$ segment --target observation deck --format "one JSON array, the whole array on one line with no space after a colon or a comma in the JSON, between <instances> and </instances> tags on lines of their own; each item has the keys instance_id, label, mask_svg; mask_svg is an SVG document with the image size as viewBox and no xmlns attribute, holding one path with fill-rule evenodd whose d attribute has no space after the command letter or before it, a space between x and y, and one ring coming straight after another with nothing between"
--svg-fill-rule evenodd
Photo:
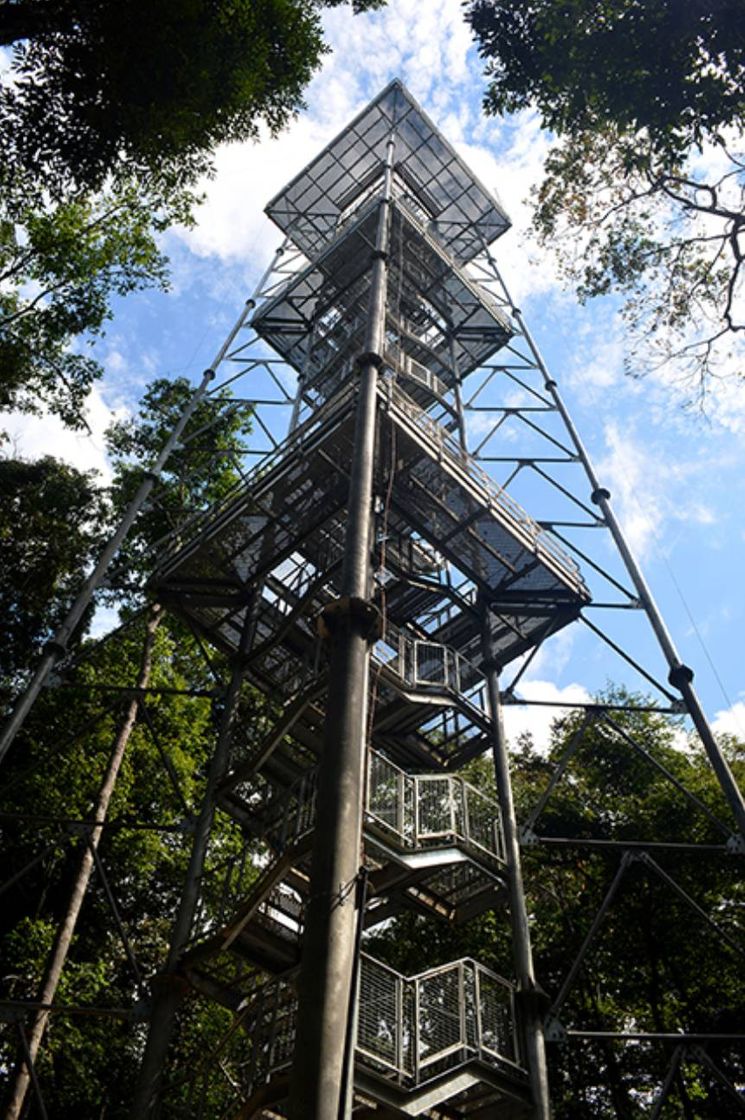
<instances>
[{"instance_id":1,"label":"observation deck","mask_svg":"<svg viewBox=\"0 0 745 1120\"><path fill-rule=\"evenodd\" d=\"M211 641L231 654L237 649L251 588L262 587L257 648L266 651L264 662L254 655L252 674L258 686L290 700L305 684L289 666L312 655L316 643L315 618L338 595L349 485L348 467L353 442L356 392L349 384L289 439L273 466L257 471L234 499L193 526L193 542L164 559L153 580L154 588ZM495 657L504 665L574 619L589 597L577 567L549 533L540 527L393 382L382 382L378 390L379 467L377 487L390 507L388 522L394 533L406 525L409 536L445 560L495 609ZM389 480L385 467L395 456L396 472ZM296 587L287 588L287 574L297 572ZM459 629L474 644L474 626ZM420 581L419 590L440 594L434 583L425 589ZM451 598L444 589L439 598Z\"/></svg>"},{"instance_id":2,"label":"observation deck","mask_svg":"<svg viewBox=\"0 0 745 1120\"><path fill-rule=\"evenodd\" d=\"M423 389L442 402L450 389L508 341L515 329L494 301L459 268L403 200L395 200L391 207L389 266L390 288L395 294L386 311L387 334L386 363L393 374L407 379L407 390L426 405L432 402L421 396ZM301 374L302 392L316 408L352 374L352 362L363 348L367 309L369 262L374 249L379 205L374 198L353 215L310 266L291 278L280 292L260 308L253 319L254 329Z\"/></svg>"}]
</instances>

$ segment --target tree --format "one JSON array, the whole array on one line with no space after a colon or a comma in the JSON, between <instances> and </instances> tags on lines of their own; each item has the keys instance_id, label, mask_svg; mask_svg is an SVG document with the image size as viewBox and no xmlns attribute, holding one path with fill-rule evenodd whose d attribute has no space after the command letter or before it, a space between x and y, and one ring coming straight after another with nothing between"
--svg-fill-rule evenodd
<instances>
[{"instance_id":1,"label":"tree","mask_svg":"<svg viewBox=\"0 0 745 1120\"><path fill-rule=\"evenodd\" d=\"M117 594L139 593L143 580L150 575L157 556L155 546L169 533L185 523L194 514L222 500L239 483L241 453L251 429L251 410L231 400L229 393L209 395L200 402L192 414L176 449L170 455L160 478L134 528L123 543L118 560ZM117 466L111 492L115 507L125 509L141 483L143 466L153 460L165 443L194 390L185 378L157 378L141 397L139 416L112 424L107 433L107 444Z\"/></svg>"},{"instance_id":2,"label":"tree","mask_svg":"<svg viewBox=\"0 0 745 1120\"><path fill-rule=\"evenodd\" d=\"M77 470L50 457L32 462L0 458L0 490L4 497L0 510L0 616L3 621L4 640L0 652L0 695L4 701L17 689L19 677L33 661L43 643L52 637L68 608L81 573L90 561L100 543L108 518L108 504L104 495L97 490L94 475Z\"/></svg>"},{"instance_id":3,"label":"tree","mask_svg":"<svg viewBox=\"0 0 745 1120\"><path fill-rule=\"evenodd\" d=\"M41 903L35 915L25 913L14 892L5 919L5 956L13 964L22 997L34 990L38 1008L27 1023L26 1046L35 1067L51 1020L46 1007L74 1000L110 1006L113 991L126 1007L139 992L127 960L141 955L152 968L167 927L161 918L178 889L178 875L169 878L169 869L180 866L181 846L173 843L187 806L199 789L199 767L211 747L210 701L187 693L205 683L203 666L188 635L164 618L161 606L151 603L143 617L131 613L141 602L142 555L165 530L164 517L179 522L201 504L216 501L237 481L233 460L250 428L245 410L216 399L202 402L184 432L184 442L160 482L159 511L143 518L131 545L129 578L113 575L110 592L131 620L123 635L103 648L84 649L81 663L63 675L78 697L72 708L65 688L41 701L42 713L25 731L21 766L9 774L13 830L4 854L7 867L20 871L22 901L29 889L28 868L34 869L42 830L75 816L89 822L79 843L52 843L42 869ZM100 1026L66 1032L64 1051L53 1037L41 1064L55 1063L55 1088L46 1090L58 1116L97 1105L94 1086L105 1080L109 1107L126 1109L128 1076L116 1079L120 1067L131 1075L135 1056L132 1038L120 1037L119 1050L102 1048ZM142 459L159 447L191 390L184 380L156 382L146 394L139 417L114 427L109 439L115 475L109 497L115 510L125 504L142 471ZM87 896L92 877L105 860L122 913L139 919L124 960L110 931L111 914L92 912ZM80 576L85 556L76 555L77 537L61 541L67 529L46 511L47 550ZM31 1082L30 1066L20 1058L7 1104L7 1117L21 1116ZM229 821L219 828L215 847L221 860L236 849L236 829ZM11 611L25 592L25 579L18 588L19 565L8 566L7 596ZM78 518L84 522L97 493L83 490ZM107 831L110 810L124 818L124 832ZM105 1075L99 1064L104 1057L116 1072ZM65 469L49 460L46 471ZM80 722L86 708L94 718ZM136 827L127 831L127 817Z\"/></svg>"},{"instance_id":4,"label":"tree","mask_svg":"<svg viewBox=\"0 0 745 1120\"><path fill-rule=\"evenodd\" d=\"M318 9L344 0L168 0L129 0L113 4L105 0L22 0L0 6L0 44L15 44L11 79L0 95L0 148L5 154L3 179L12 181L29 174L52 192L100 189L111 174L169 183L171 187L191 183L210 168L212 153L218 144L255 137L261 121L276 133L300 106L302 93L325 52ZM353 0L354 11L376 8L383 0Z\"/></svg>"},{"instance_id":5,"label":"tree","mask_svg":"<svg viewBox=\"0 0 745 1120\"><path fill-rule=\"evenodd\" d=\"M0 78L0 409L51 410L73 427L84 427L84 398L103 369L86 349L111 317L111 298L152 286L167 287L166 261L158 246L158 235L172 224L190 224L197 196L193 188L199 177L210 173L216 145L256 137L262 124L276 134L302 104L302 92L325 53L320 16L322 7L339 5L345 0L123 0L17 0L0 5L0 45L13 44L13 65ZM352 0L355 13L377 7L385 0Z\"/></svg>"},{"instance_id":6,"label":"tree","mask_svg":"<svg viewBox=\"0 0 745 1120\"><path fill-rule=\"evenodd\" d=\"M503 0L469 0L466 14L487 64L486 111L491 114L534 106L559 142L548 156L545 178L537 193L534 224L542 244L555 247L566 278L576 285L581 299L617 290L625 296L624 313L636 345L628 368L641 373L653 364L679 358L680 369L705 392L709 374L728 371L735 336L745 328L745 317L740 309L745 228L745 162L735 149L741 139L745 104L745 38L740 0L719 0L716 4L670 0L534 0L517 6Z\"/></svg>"},{"instance_id":7,"label":"tree","mask_svg":"<svg viewBox=\"0 0 745 1120\"><path fill-rule=\"evenodd\" d=\"M85 346L102 334L111 314L111 299L151 286L167 287L167 263L157 243L157 235L173 221L187 221L191 196L184 191L158 203L153 195L143 197L137 187L131 184L93 196L76 195L54 205L11 207L0 211L0 409L39 412L46 407L71 427L84 427L85 399L94 381L104 375L100 364L85 351Z\"/></svg>"},{"instance_id":8,"label":"tree","mask_svg":"<svg viewBox=\"0 0 745 1120\"><path fill-rule=\"evenodd\" d=\"M7 761L4 772L2 861L5 890L0 935L4 965L2 997L25 1004L53 994L54 1007L36 1066L49 1116L90 1117L125 1117L138 1061L137 1038L131 1024L105 1014L68 1018L65 1007L129 1008L142 992L130 960L135 960L143 977L158 968L184 872L183 829L188 826L189 807L199 798L202 768L209 755L214 731L209 698L184 694L193 686L193 654L183 636L170 634L167 622L157 627L148 650L144 620L137 620L116 638L89 650L58 688L45 691L24 731L21 746ZM137 700L125 691L142 682L146 656L149 667L149 689L141 699L136 724L128 718ZM15 1027L0 1042L4 1069L18 1058ZM111 890L132 953L129 960L106 895L105 882ZM32 1012L25 1017L28 1041L47 1018ZM92 860L91 841L106 875L105 881ZM64 823L104 821L100 827Z\"/></svg>"},{"instance_id":9,"label":"tree","mask_svg":"<svg viewBox=\"0 0 745 1120\"><path fill-rule=\"evenodd\" d=\"M554 999L607 893L616 882L614 899L591 944L559 1017L565 1027L586 1030L635 1030L674 1034L679 1031L726 1034L735 1031L745 1003L740 956L726 936L736 939L743 887L727 853L652 849L649 864L634 851L625 858L620 850L583 846L581 840L623 842L722 844L723 835L703 809L696 808L653 763L663 766L721 822L729 819L723 795L707 761L692 745L684 750L675 742L676 723L662 715L629 710L595 721L584 736L571 765L534 828L547 842L526 853L526 871L537 908L535 948L541 980ZM668 1068L674 1045L623 1046L608 1040L573 1043L571 1053L550 1047L560 1118L634 1118L647 1115ZM692 1067L676 1076L676 1093L662 1113L667 1119L728 1115L727 1091ZM515 771L523 814L533 804L578 728L580 717L572 716L555 728L550 756L542 760L527 748L517 758ZM742 1077L742 1058L737 1046L724 1041L707 1044L707 1053L736 1085ZM725 934L719 937L663 877L668 874ZM743 776L742 745L728 743L732 766ZM617 690L602 698L615 703L639 700ZM580 843L552 847L551 838L572 837ZM648 753L646 758L631 746L631 741Z\"/></svg>"},{"instance_id":10,"label":"tree","mask_svg":"<svg viewBox=\"0 0 745 1120\"><path fill-rule=\"evenodd\" d=\"M537 977L551 1000L556 998L604 898L619 872L624 841L670 844L686 841L703 845L722 843L722 834L653 763L662 765L715 815L727 822L726 803L708 762L699 753L678 746L679 726L670 717L632 709L639 700L616 688L598 700L632 707L591 723L533 829L541 840L522 848ZM587 1031L620 1031L737 1033L745 1006L741 956L729 942L719 938L670 885L634 852L558 1017L564 1027ZM641 1120L648 1116L667 1070L675 1044L624 1045L607 1038L548 1043L553 1108L556 1120ZM504 913L486 913L460 929L405 913L381 931L367 934L370 953L409 975L421 970L421 938L427 937L428 959L436 965L468 954L506 977L513 971L508 926ZM743 886L727 852L671 850L652 850L653 859L729 936L736 937ZM518 818L523 825L547 787L559 761L578 732L582 716L576 713L555 724L548 756L536 751L526 736L512 752L512 778ZM675 1091L661 1115L667 1120L707 1120L731 1114L726 1089L694 1063L678 1072ZM745 1073L740 1045L723 1040L707 1044L707 1053L734 1084L741 1084ZM493 796L493 780L488 759L482 757L469 765L466 778ZM723 745L739 775L745 777L743 745L731 741ZM629 738L650 755L646 758L630 745Z\"/></svg>"}]
</instances>

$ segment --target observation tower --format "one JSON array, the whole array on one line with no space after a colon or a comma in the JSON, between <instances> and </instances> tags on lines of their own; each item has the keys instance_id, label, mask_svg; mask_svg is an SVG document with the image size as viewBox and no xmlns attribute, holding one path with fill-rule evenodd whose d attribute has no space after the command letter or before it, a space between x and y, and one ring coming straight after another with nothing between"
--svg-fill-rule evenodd
<instances>
[{"instance_id":1,"label":"observation tower","mask_svg":"<svg viewBox=\"0 0 745 1120\"><path fill-rule=\"evenodd\" d=\"M597 1041L598 1029L567 1020L571 991L625 880L642 871L700 910L658 856L695 847L683 836L660 846L613 827L568 836L542 827L552 796L590 736L601 734L658 774L664 767L620 718L621 709L688 716L717 777L734 823L718 821L722 854L742 854L745 807L682 663L554 381L497 266L498 239L510 228L507 215L398 80L391 83L266 206L285 241L194 397L252 406L253 428L237 488L217 507L197 511L164 541L150 585L153 596L231 665L202 806L190 833L191 858L164 968L152 987L147 1039L132 1117L211 1117L210 1092L216 1082L233 1097L231 1116L325 1120L408 1117L550 1120L546 1046ZM523 688L541 660L581 648L577 674L593 661L588 642L616 661L627 698L565 703L576 728L532 807L517 820L503 719L506 706L557 702ZM536 972L522 863L525 851L542 845L615 859L606 894L590 909L567 977L546 993ZM181 437L188 411L144 481L122 526L48 653L5 735L12 738L135 517ZM230 1013L230 1026L214 1049L182 1064L174 1096L168 1056L179 1007L187 992ZM469 924L487 914L512 954L502 973L465 952L443 961L439 945L468 941ZM375 933L392 929L403 913L416 914L418 967L403 971L375 954ZM219 877L207 871L211 830L217 812L238 823L244 850ZM666 1075L648 1092L658 1117L691 1050L703 1042L680 1028ZM617 1043L668 1045L670 1039L620 1023L604 1032ZM667 774L694 814L702 802ZM488 788L482 778L484 757L494 772Z\"/></svg>"},{"instance_id":2,"label":"observation tower","mask_svg":"<svg viewBox=\"0 0 745 1120\"><path fill-rule=\"evenodd\" d=\"M269 203L266 211L287 238L249 315L250 340L232 355L268 385L256 418L268 416L270 399L290 413L284 439L274 418L259 421L271 444L237 494L187 527L161 559L152 584L158 597L234 663L236 676L266 696L276 713L261 734L231 734L213 798L265 852L261 874L235 908L205 931L195 927L172 961L183 977L236 1008L240 1035L251 1041L240 1083L241 1114L334 1120L343 1115L550 1117L544 1034L563 1030L535 974L502 710L543 644L592 610L598 593L586 583L579 557L616 592L618 606L643 614L669 673L660 686L662 708L691 713L737 813L743 805L693 694L690 671L681 664L553 382L496 267L491 246L509 227L508 217L398 80L393 82ZM366 939L406 909L458 928L489 909L509 931L514 956L509 976L468 957L433 963L422 935L420 970L406 976L366 951ZM610 538L631 591L565 534L588 529ZM468 762L486 754L493 760L496 796L491 798L461 775ZM223 983L224 960L238 957L261 971L236 991ZM151 1086L162 1058L155 1014L143 1081ZM658 682L601 623L598 635L651 683ZM521 839L533 843L541 805ZM588 704L583 727L591 726L600 710ZM552 491L553 515L546 517L545 489Z\"/></svg>"}]
</instances>

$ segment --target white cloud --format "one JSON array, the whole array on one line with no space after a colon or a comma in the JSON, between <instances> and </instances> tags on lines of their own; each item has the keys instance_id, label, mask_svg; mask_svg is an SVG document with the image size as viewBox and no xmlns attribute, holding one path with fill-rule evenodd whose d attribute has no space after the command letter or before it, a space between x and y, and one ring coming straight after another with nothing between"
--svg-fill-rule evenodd
<instances>
[{"instance_id":1,"label":"white cloud","mask_svg":"<svg viewBox=\"0 0 745 1120\"><path fill-rule=\"evenodd\" d=\"M217 152L215 178L204 184L206 201L199 211L197 227L177 234L197 257L216 257L228 264L249 260L256 277L282 237L263 212L265 204L339 132L389 80L399 76L487 188L506 200L514 229L498 243L499 256L514 277L517 298L558 286L558 279L552 265L530 266L535 247L527 236L529 212L524 200L538 179L549 142L532 113L523 113L509 122L484 117L481 108L483 89L481 70L459 0L391 0L383 10L354 17L346 6L325 12L324 29L332 52L306 92L307 109L279 138L271 139L266 133L258 143L226 146Z\"/></svg>"},{"instance_id":2,"label":"white cloud","mask_svg":"<svg viewBox=\"0 0 745 1120\"><path fill-rule=\"evenodd\" d=\"M109 408L98 388L94 386L86 400L85 416L90 432L77 432L65 427L59 418L48 413L41 416L35 416L17 412L2 414L2 426L8 437L8 442L3 446L4 453L31 459L49 455L64 461L82 471L98 471L102 483L107 483L111 477L111 470L105 450L104 433L110 424L126 414L125 410Z\"/></svg>"},{"instance_id":3,"label":"white cloud","mask_svg":"<svg viewBox=\"0 0 745 1120\"><path fill-rule=\"evenodd\" d=\"M569 377L570 382L584 397L602 401L604 395L612 385L626 395L640 391L639 383L627 377L624 372L625 340L619 318L604 318L605 331L597 333L597 323L592 323L583 315L579 332L579 344L572 357L572 367Z\"/></svg>"},{"instance_id":4,"label":"white cloud","mask_svg":"<svg viewBox=\"0 0 745 1120\"><path fill-rule=\"evenodd\" d=\"M712 723L712 729L715 734L730 734L745 742L745 702L737 701L728 709L721 710L716 713Z\"/></svg>"},{"instance_id":5,"label":"white cloud","mask_svg":"<svg viewBox=\"0 0 745 1120\"><path fill-rule=\"evenodd\" d=\"M577 631L575 627L569 626L562 629L541 644L536 655L531 662L529 671L526 676L526 685L537 677L545 676L547 670L554 676L560 674L569 663L574 648Z\"/></svg>"},{"instance_id":6,"label":"white cloud","mask_svg":"<svg viewBox=\"0 0 745 1120\"><path fill-rule=\"evenodd\" d=\"M503 709L505 732L509 741L514 744L520 734L529 733L537 750L542 753L546 752L549 746L553 721L568 714L571 709L560 705L565 704L583 704L591 702L591 695L581 684L575 683L560 687L548 680L532 680L522 682L519 689L520 695L527 701L541 701L541 706L530 706L506 705Z\"/></svg>"},{"instance_id":7,"label":"white cloud","mask_svg":"<svg viewBox=\"0 0 745 1120\"><path fill-rule=\"evenodd\" d=\"M615 513L622 526L625 537L637 559L647 558L656 543L666 537L669 548L671 542L670 523L688 523L701 526L712 526L718 518L703 488L707 474L701 469L704 462L708 473L717 466L715 455L702 439L700 447L681 457L661 433L655 438L654 430L639 436L633 423L627 418L605 422L604 431L606 454L597 464L601 484L610 490Z\"/></svg>"}]
</instances>

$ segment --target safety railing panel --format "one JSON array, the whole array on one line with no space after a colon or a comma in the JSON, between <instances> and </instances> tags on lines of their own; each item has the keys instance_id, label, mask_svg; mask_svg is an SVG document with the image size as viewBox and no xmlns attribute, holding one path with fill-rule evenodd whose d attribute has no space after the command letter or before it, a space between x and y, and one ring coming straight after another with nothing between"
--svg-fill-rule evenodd
<instances>
[{"instance_id":1,"label":"safety railing panel","mask_svg":"<svg viewBox=\"0 0 745 1120\"><path fill-rule=\"evenodd\" d=\"M399 677L406 690L423 692L423 697L436 691L444 692L457 698L484 719L489 718L486 679L481 669L457 650L444 644L415 637L405 629L394 625L389 620L384 635L374 646L372 652L373 662Z\"/></svg>"},{"instance_id":2,"label":"safety railing panel","mask_svg":"<svg viewBox=\"0 0 745 1120\"><path fill-rule=\"evenodd\" d=\"M377 752L370 751L366 811L369 819L391 835L398 846L408 849L419 849L444 844L456 844L477 850L491 859L504 860L504 844L498 807L496 803L457 775L410 775Z\"/></svg>"},{"instance_id":3,"label":"safety railing panel","mask_svg":"<svg viewBox=\"0 0 745 1120\"><path fill-rule=\"evenodd\" d=\"M364 955L361 964L357 1054L380 1073L395 1078L404 1085L416 1086L444 1071L474 1059L503 1062L519 1068L520 1062L515 1025L512 985L473 960L463 959L412 977L406 977L378 961Z\"/></svg>"},{"instance_id":4,"label":"safety railing panel","mask_svg":"<svg viewBox=\"0 0 745 1120\"><path fill-rule=\"evenodd\" d=\"M377 751L369 751L365 812L367 821L383 831L393 845L406 852L446 845L456 845L478 853L492 861L504 861L504 844L498 805L474 786L454 774L410 775ZM262 835L276 853L282 853L309 833L315 825L317 773L315 768L306 772L283 793L271 795L260 778L241 787L244 804L255 809L267 821Z\"/></svg>"},{"instance_id":5,"label":"safety railing panel","mask_svg":"<svg viewBox=\"0 0 745 1120\"><path fill-rule=\"evenodd\" d=\"M439 1075L474 1060L524 1074L518 1047L514 1008L514 989L510 983L469 957L408 978L383 963L363 954L360 963L359 1007L355 1053L358 1064L411 1090ZM242 1014L241 1027L251 1040L251 1054L242 1087L247 1096L291 1065L294 1047L297 1003L293 986L284 979L263 986L250 1006Z\"/></svg>"}]
</instances>

